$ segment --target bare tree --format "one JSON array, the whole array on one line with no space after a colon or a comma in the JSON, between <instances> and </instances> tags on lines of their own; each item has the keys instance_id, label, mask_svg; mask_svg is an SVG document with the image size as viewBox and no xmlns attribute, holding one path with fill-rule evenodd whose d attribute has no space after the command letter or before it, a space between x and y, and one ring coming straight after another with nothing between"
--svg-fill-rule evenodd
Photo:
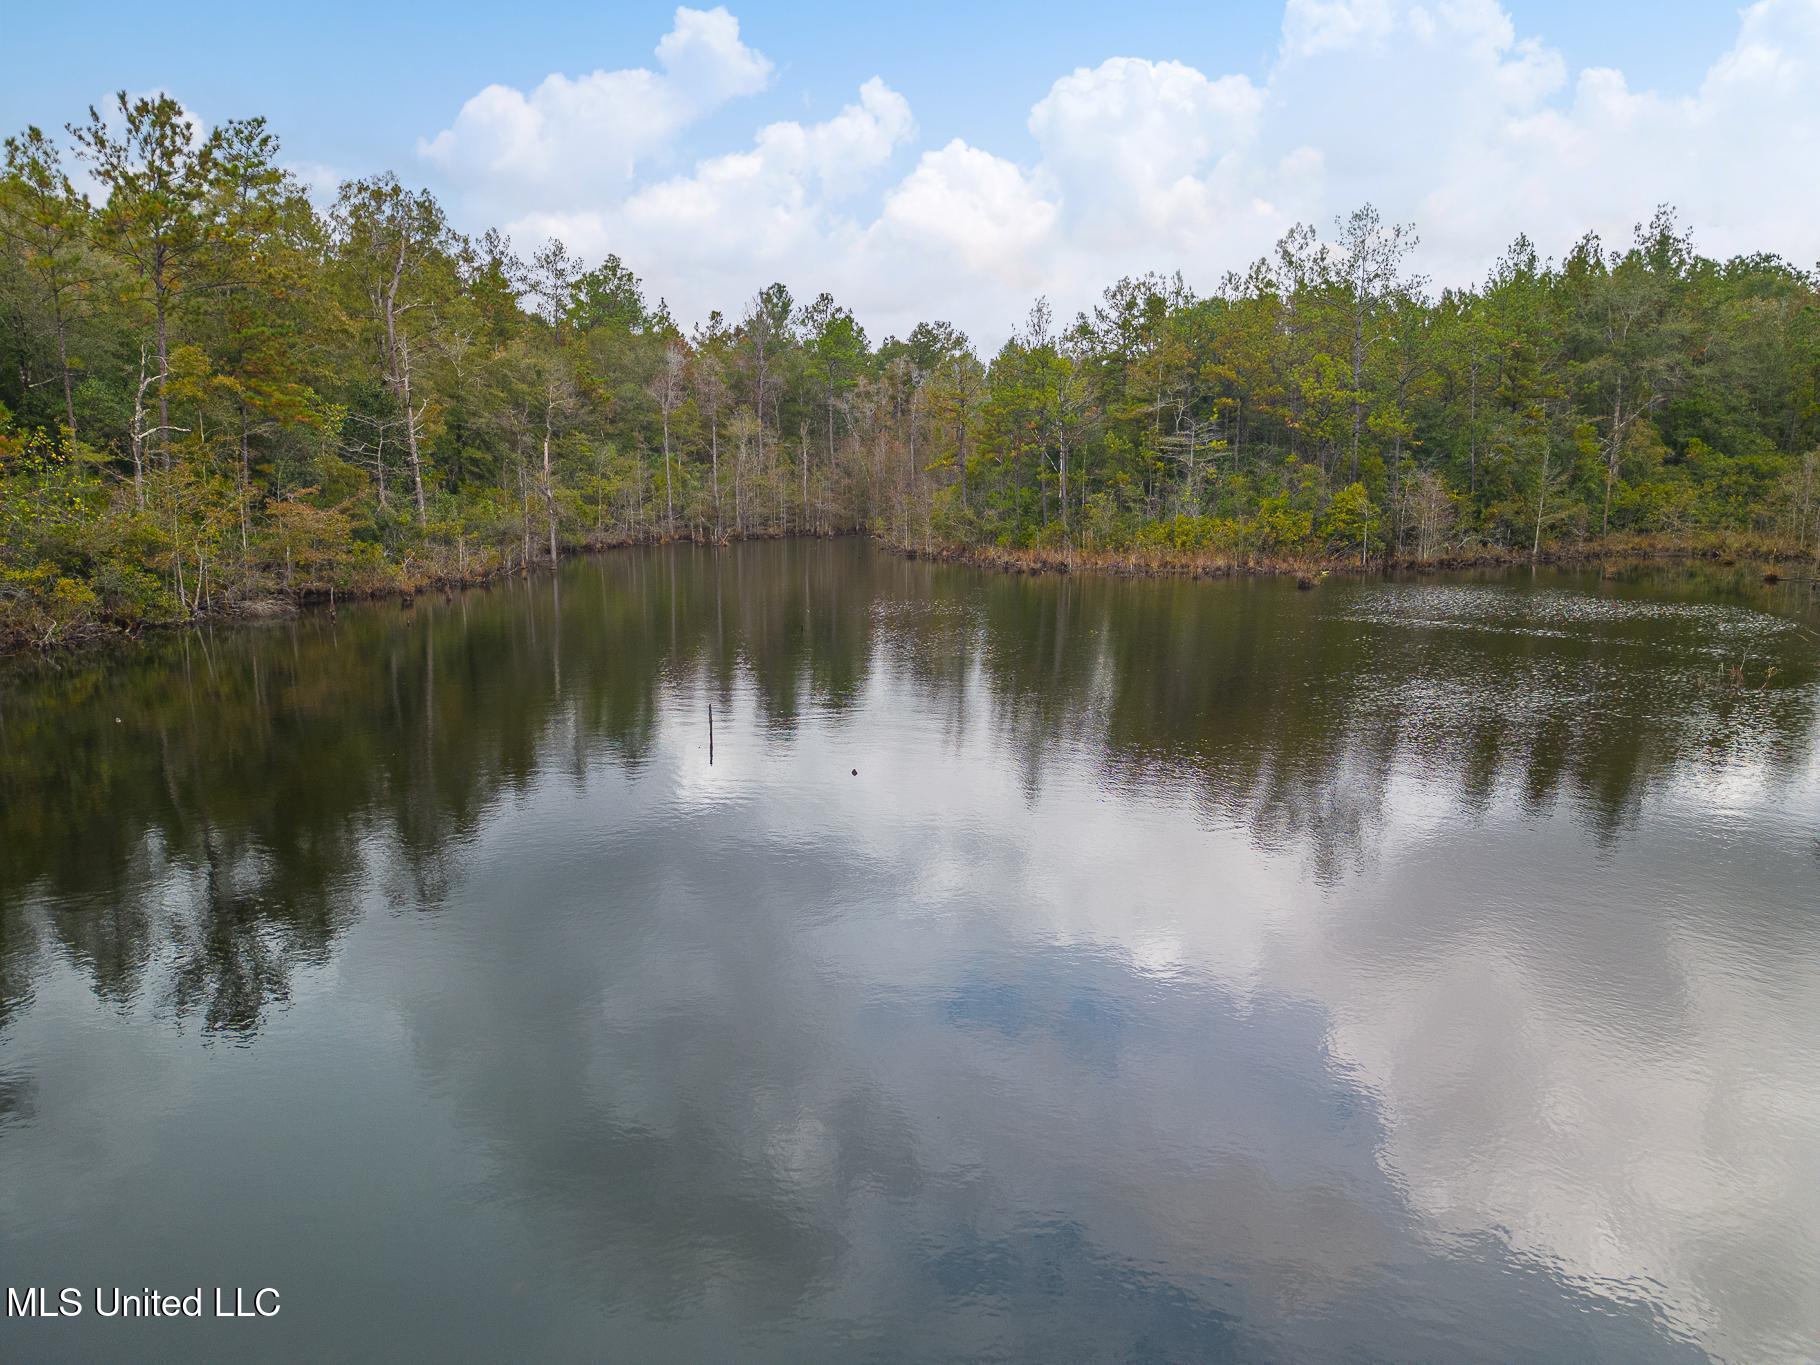
<instances>
[{"instance_id":1,"label":"bare tree","mask_svg":"<svg viewBox=\"0 0 1820 1365\"><path fill-rule=\"evenodd\" d=\"M685 398L688 358L686 350L680 340L672 339L667 343L658 372L652 383L652 392L658 404L661 417L662 443L665 477L666 513L666 534L674 535L674 502L672 482L671 439L671 417Z\"/></svg>"},{"instance_id":2,"label":"bare tree","mask_svg":"<svg viewBox=\"0 0 1820 1365\"><path fill-rule=\"evenodd\" d=\"M749 447L760 429L760 425L750 410L742 408L734 415L733 426L736 442L735 471L735 533L743 538L746 526L744 512L743 483L749 455Z\"/></svg>"},{"instance_id":3,"label":"bare tree","mask_svg":"<svg viewBox=\"0 0 1820 1365\"><path fill-rule=\"evenodd\" d=\"M1364 370L1368 328L1388 299L1401 288L1420 289L1422 280L1402 281L1401 264L1420 242L1411 224L1385 224L1374 205L1366 204L1344 219L1335 219L1340 231L1339 250L1343 258L1352 326L1350 377L1352 395L1350 432L1351 444L1349 480L1358 478L1360 436L1364 421Z\"/></svg>"},{"instance_id":4,"label":"bare tree","mask_svg":"<svg viewBox=\"0 0 1820 1365\"><path fill-rule=\"evenodd\" d=\"M719 418L726 396L724 368L716 356L706 353L698 353L694 362L694 374L698 409L707 419L709 425L711 492L714 508L714 534L717 541L723 536L721 498L718 477L718 432Z\"/></svg>"},{"instance_id":5,"label":"bare tree","mask_svg":"<svg viewBox=\"0 0 1820 1365\"><path fill-rule=\"evenodd\" d=\"M371 465L375 474L378 506L383 510L388 508L385 450L387 433L402 425L402 419L389 421L351 412L346 415L345 421L372 430L373 436L371 443L363 439L343 440L342 449L358 463Z\"/></svg>"},{"instance_id":6,"label":"bare tree","mask_svg":"<svg viewBox=\"0 0 1820 1365\"><path fill-rule=\"evenodd\" d=\"M1453 523L1457 510L1455 501L1439 475L1431 470L1418 470L1409 480L1406 494L1418 533L1418 555L1424 561L1429 559L1437 543Z\"/></svg>"},{"instance_id":7,"label":"bare tree","mask_svg":"<svg viewBox=\"0 0 1820 1365\"><path fill-rule=\"evenodd\" d=\"M144 476L145 454L149 438L157 436L162 444L169 432L186 432L189 428L169 427L162 423L152 426L146 424L145 398L147 389L154 384L162 384L162 375L156 371L148 372L149 356L146 346L141 344L139 368L129 440L134 469L135 498L137 507L143 511L145 507Z\"/></svg>"},{"instance_id":8,"label":"bare tree","mask_svg":"<svg viewBox=\"0 0 1820 1365\"><path fill-rule=\"evenodd\" d=\"M429 269L442 253L448 234L442 212L428 192L407 192L394 176L388 175L344 184L331 217L343 259L353 267L381 336L383 368L387 385L403 408L407 453L419 523L428 524L420 436L428 401L420 406L413 401L411 338L404 324L407 314L427 303Z\"/></svg>"}]
</instances>

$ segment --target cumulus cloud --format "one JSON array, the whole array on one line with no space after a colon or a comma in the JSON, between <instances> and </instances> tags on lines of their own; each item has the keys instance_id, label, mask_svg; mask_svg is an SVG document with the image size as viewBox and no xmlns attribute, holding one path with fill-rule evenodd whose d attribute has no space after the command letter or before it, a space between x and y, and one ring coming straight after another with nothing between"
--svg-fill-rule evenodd
<instances>
[{"instance_id":1,"label":"cumulus cloud","mask_svg":"<svg viewBox=\"0 0 1820 1365\"><path fill-rule=\"evenodd\" d=\"M943 315L994 345L1039 291L1066 315L1123 272L1181 269L1201 289L1264 252L1293 221L1323 224L1369 199L1392 218L1415 221L1424 240L1418 265L1442 283L1472 283L1519 230L1557 256L1587 229L1619 242L1662 201L1677 204L1707 251L1775 250L1806 264L1820 254L1820 183L1799 169L1820 162L1820 0L1759 0L1741 13L1736 37L1691 91L1639 91L1615 68L1575 71L1539 36L1521 34L1497 0L1287 0L1277 57L1258 81L1172 61L1120 56L1060 76L1027 116L1035 154L1020 157L958 139L916 154L913 114L904 98L876 77L833 119L762 127L747 150L702 158L685 174L653 175L650 169L706 111L767 84L772 64L742 41L733 15L683 9L658 49L659 68L550 77L530 93L490 86L421 152L477 205L498 204L521 238L558 232L582 252L619 251L687 318L744 297L773 277L806 294L832 288L878 334Z\"/></svg>"},{"instance_id":2,"label":"cumulus cloud","mask_svg":"<svg viewBox=\"0 0 1820 1365\"><path fill-rule=\"evenodd\" d=\"M419 153L463 188L480 191L482 200L500 200L508 193L537 196L543 202L585 199L630 183L642 161L670 145L679 132L731 99L762 91L774 71L770 60L741 40L738 20L722 6L707 11L678 7L672 28L656 46L659 71L642 67L592 73L575 78L553 72L529 93L496 83L469 98L450 127L419 143Z\"/></svg>"},{"instance_id":3,"label":"cumulus cloud","mask_svg":"<svg viewBox=\"0 0 1820 1365\"><path fill-rule=\"evenodd\" d=\"M915 128L907 100L875 77L835 116L820 123L778 122L759 130L749 150L702 159L688 174L650 181L599 207L540 209L509 221L509 229L520 241L558 237L583 256L597 257L611 250L632 262L685 318L700 318L711 308L729 309L774 277L806 284L847 259L860 229L842 210L843 200L877 177ZM819 260L823 273L816 277L803 267Z\"/></svg>"},{"instance_id":4,"label":"cumulus cloud","mask_svg":"<svg viewBox=\"0 0 1820 1365\"><path fill-rule=\"evenodd\" d=\"M887 194L882 215L867 239L874 250L926 252L967 274L1013 277L1031 287L1042 283L1035 254L1052 234L1058 210L1015 164L955 139L939 150L925 154L911 173Z\"/></svg>"},{"instance_id":5,"label":"cumulus cloud","mask_svg":"<svg viewBox=\"0 0 1820 1365\"><path fill-rule=\"evenodd\" d=\"M1042 165L1072 223L1090 240L1114 246L1207 231L1221 205L1222 168L1234 171L1251 143L1264 94L1244 75L1213 80L1182 62L1114 58L1093 69L1080 69L1057 81L1031 112L1029 126L1042 151Z\"/></svg>"}]
</instances>

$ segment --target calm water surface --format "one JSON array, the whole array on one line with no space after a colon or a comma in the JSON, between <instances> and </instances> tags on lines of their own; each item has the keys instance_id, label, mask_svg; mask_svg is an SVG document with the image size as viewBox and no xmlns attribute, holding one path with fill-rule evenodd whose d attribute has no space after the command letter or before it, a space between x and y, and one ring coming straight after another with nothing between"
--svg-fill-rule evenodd
<instances>
[{"instance_id":1,"label":"calm water surface","mask_svg":"<svg viewBox=\"0 0 1820 1365\"><path fill-rule=\"evenodd\" d=\"M8 1286L278 1287L283 1310L270 1321L0 1321L0 1359L936 1359L1802 1361L1820 1354L1820 630L1808 586L1668 571L1293 585L1018 579L912 564L849 542L617 554L444 603L385 604L0 672L0 1263Z\"/></svg>"}]
</instances>

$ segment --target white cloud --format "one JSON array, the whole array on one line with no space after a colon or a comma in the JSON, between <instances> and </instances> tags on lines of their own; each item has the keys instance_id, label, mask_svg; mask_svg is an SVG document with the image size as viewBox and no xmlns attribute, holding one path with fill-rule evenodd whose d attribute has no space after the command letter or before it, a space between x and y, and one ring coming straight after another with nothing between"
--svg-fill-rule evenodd
<instances>
[{"instance_id":1,"label":"white cloud","mask_svg":"<svg viewBox=\"0 0 1820 1365\"><path fill-rule=\"evenodd\" d=\"M1074 224L1090 238L1108 245L1143 243L1209 229L1218 206L1216 162L1233 167L1251 141L1264 94L1243 75L1213 80L1181 63L1113 57L1092 70L1083 68L1058 81L1030 113L1029 126L1042 151L1042 165Z\"/></svg>"},{"instance_id":2,"label":"white cloud","mask_svg":"<svg viewBox=\"0 0 1820 1365\"><path fill-rule=\"evenodd\" d=\"M1169 61L1116 56L1061 76L1028 114L1035 154L1025 161L959 139L925 151L888 181L892 158L916 136L908 102L877 78L833 119L762 127L748 150L702 159L686 174L650 179L650 168L706 110L767 83L770 61L744 45L731 14L683 10L657 52L661 73L644 69L549 78L529 94L491 86L421 150L478 206L502 205L520 239L558 231L582 252L619 251L686 318L733 305L773 277L808 295L828 287L857 310L876 336L926 317L950 317L989 346L1003 337L1039 291L1065 316L1123 272L1181 269L1202 289L1261 254L1296 219L1321 224L1369 199L1394 219L1415 220L1423 240L1418 266L1446 284L1476 281L1519 230L1557 256L1588 228L1619 242L1662 201L1679 205L1705 251L1775 250L1805 264L1820 256L1820 182L1804 172L1820 158L1820 0L1762 0L1741 13L1736 40L1689 92L1635 90L1619 70L1570 71L1559 52L1517 28L1496 0L1286 0L1281 44L1271 70L1258 81Z\"/></svg>"},{"instance_id":3,"label":"white cloud","mask_svg":"<svg viewBox=\"0 0 1820 1365\"><path fill-rule=\"evenodd\" d=\"M586 257L616 251L647 276L651 289L669 298L685 317L703 317L710 308L735 309L757 286L775 278L804 279L803 263L819 259L825 270L847 256L859 229L839 212L842 199L875 178L915 130L910 107L901 95L874 77L860 89L857 101L821 123L778 122L760 129L750 150L706 158L688 174L649 182L600 207L534 211L509 223L510 232L522 241L557 236Z\"/></svg>"},{"instance_id":4,"label":"white cloud","mask_svg":"<svg viewBox=\"0 0 1820 1365\"><path fill-rule=\"evenodd\" d=\"M1388 37L1394 27L1396 8L1392 0L1289 0L1286 8L1283 36L1283 51L1290 57L1306 57L1337 50L1355 50L1369 43L1377 43Z\"/></svg>"},{"instance_id":5,"label":"white cloud","mask_svg":"<svg viewBox=\"0 0 1820 1365\"><path fill-rule=\"evenodd\" d=\"M667 147L682 130L729 100L765 89L773 69L770 60L741 40L738 21L723 7L705 11L679 6L671 29L655 50L661 71L640 67L612 71L598 70L577 78L551 73L530 93L495 83L467 100L452 125L418 144L419 153L483 202L503 202L508 195L536 195L542 202L581 201L631 182L643 160Z\"/></svg>"},{"instance_id":6,"label":"white cloud","mask_svg":"<svg viewBox=\"0 0 1820 1365\"><path fill-rule=\"evenodd\" d=\"M296 180L313 203L321 210L326 210L334 201L340 186L346 176L336 168L324 163L306 160L287 160L282 163L282 169Z\"/></svg>"},{"instance_id":7,"label":"white cloud","mask_svg":"<svg viewBox=\"0 0 1820 1365\"><path fill-rule=\"evenodd\" d=\"M796 122L779 122L760 131L757 152L766 162L799 175L814 175L832 197L856 188L886 163L896 146L914 133L914 123L908 102L876 76L862 85L858 104L847 105L834 119L805 128Z\"/></svg>"},{"instance_id":8,"label":"white cloud","mask_svg":"<svg viewBox=\"0 0 1820 1365\"><path fill-rule=\"evenodd\" d=\"M924 154L914 171L888 193L883 212L870 237L875 247L890 251L932 252L966 274L1013 275L1033 289L1042 283L1034 255L1048 243L1057 212L1016 165L956 139L937 151Z\"/></svg>"}]
</instances>

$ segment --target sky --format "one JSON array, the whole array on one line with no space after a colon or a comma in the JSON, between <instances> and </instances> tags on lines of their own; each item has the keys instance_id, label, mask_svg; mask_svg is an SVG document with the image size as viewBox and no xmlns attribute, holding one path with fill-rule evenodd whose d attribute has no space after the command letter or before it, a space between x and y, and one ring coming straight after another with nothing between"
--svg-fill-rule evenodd
<instances>
[{"instance_id":1,"label":"sky","mask_svg":"<svg viewBox=\"0 0 1820 1365\"><path fill-rule=\"evenodd\" d=\"M1297 220L1323 227L1366 200L1419 232L1418 267L1440 285L1477 282L1519 230L1558 258L1588 229L1617 245L1662 202L1674 204L1706 252L1774 251L1811 268L1820 250L1820 0L1601 2L1578 0L1274 0L1198 4L868 6L730 1L725 7L595 3L272 6L200 0L180 10L78 3L32 16L30 44L57 60L8 62L0 127L60 126L115 89L168 91L205 122L263 113L283 141L285 162L326 202L339 178L388 170L435 190L460 228L505 227L524 252L554 234L591 263L614 251L687 323L740 305L774 278L803 298L828 289L879 338L924 318L949 318L989 347L1015 329L1038 294L1066 317L1124 273L1178 270L1203 293L1262 254Z\"/></svg>"}]
</instances>

